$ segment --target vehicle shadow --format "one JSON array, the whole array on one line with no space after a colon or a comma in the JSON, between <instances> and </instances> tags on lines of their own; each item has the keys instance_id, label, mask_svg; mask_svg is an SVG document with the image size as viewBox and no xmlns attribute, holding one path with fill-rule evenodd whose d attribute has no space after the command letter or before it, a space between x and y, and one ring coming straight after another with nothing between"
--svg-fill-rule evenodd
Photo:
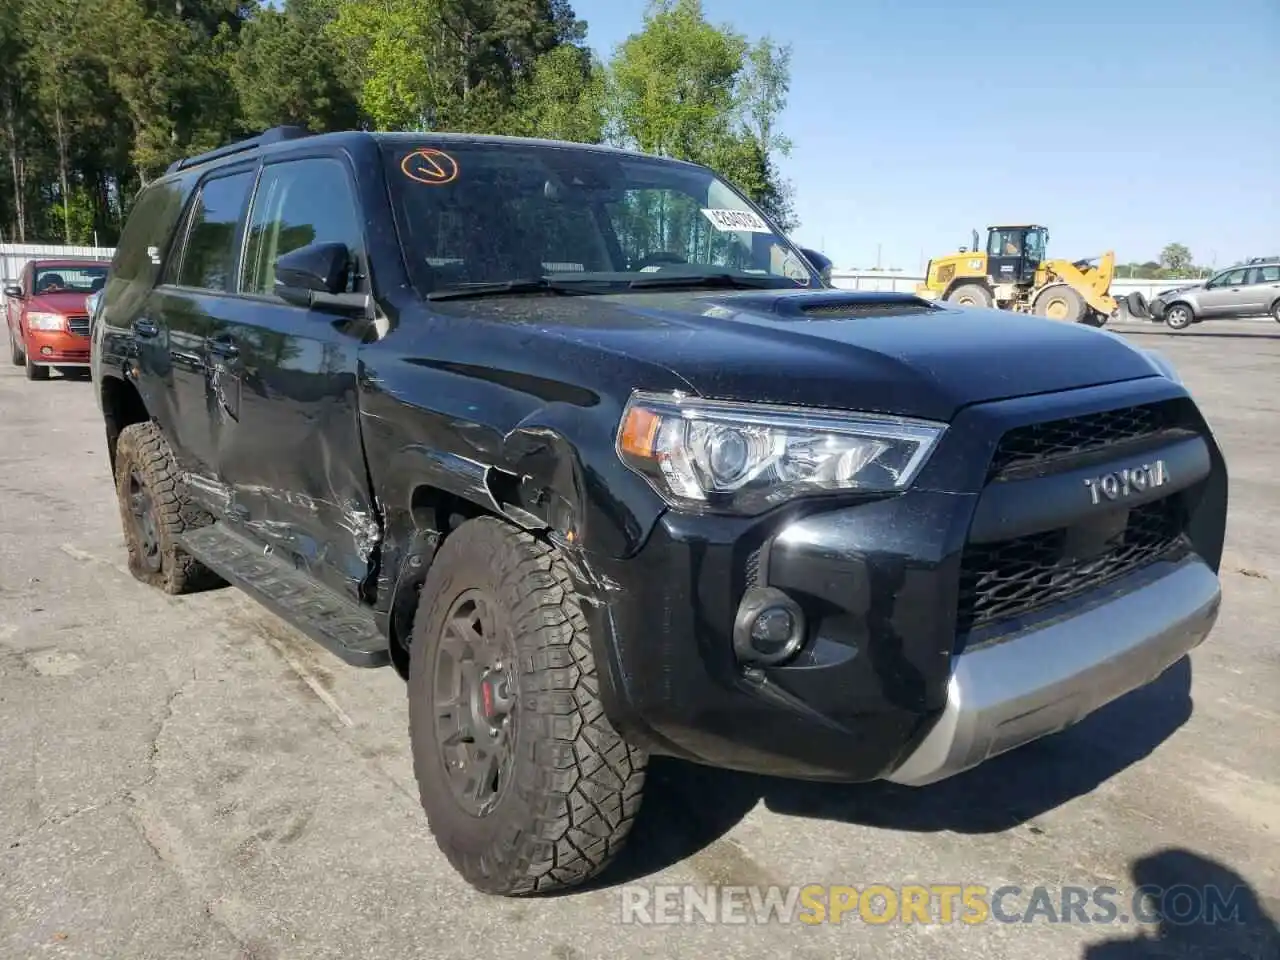
<instances>
[{"instance_id":1,"label":"vehicle shadow","mask_svg":"<svg viewBox=\"0 0 1280 960\"><path fill-rule=\"evenodd\" d=\"M1184 849L1171 847L1134 861L1131 872L1136 890L1149 888L1151 895L1142 920L1155 924L1154 928L1142 931L1130 938L1108 940L1085 948L1081 960L1170 960L1175 957L1199 960L1276 960L1280 952L1280 903L1264 904L1256 891L1235 871L1218 862Z\"/></svg>"},{"instance_id":2,"label":"vehicle shadow","mask_svg":"<svg viewBox=\"0 0 1280 960\"><path fill-rule=\"evenodd\" d=\"M1191 661L1184 657L1151 683L1106 706L1065 731L990 760L975 769L929 787L913 788L882 782L852 785L813 783L734 773L663 758L652 759L645 800L626 850L593 887L635 882L691 857L725 835L759 802L775 813L902 831L925 832L995 833L1016 827L1091 791L1111 777L1148 756L1191 717Z\"/></svg>"}]
</instances>

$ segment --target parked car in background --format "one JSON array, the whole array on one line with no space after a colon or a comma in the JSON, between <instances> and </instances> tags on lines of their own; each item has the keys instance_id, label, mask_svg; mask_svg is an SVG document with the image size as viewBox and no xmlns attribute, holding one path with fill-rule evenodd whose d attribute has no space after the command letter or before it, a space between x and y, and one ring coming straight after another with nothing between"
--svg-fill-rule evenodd
<instances>
[{"instance_id":1,"label":"parked car in background","mask_svg":"<svg viewBox=\"0 0 1280 960\"><path fill-rule=\"evenodd\" d=\"M1243 265L1229 268L1204 281L1179 286L1161 292L1149 304L1153 320L1162 320L1173 329L1183 329L1204 319L1269 315L1280 322L1280 257L1272 258L1256 258Z\"/></svg>"},{"instance_id":2,"label":"parked car in background","mask_svg":"<svg viewBox=\"0 0 1280 960\"><path fill-rule=\"evenodd\" d=\"M17 283L5 286L5 315L12 364L25 367L28 380L47 380L50 367L62 372L89 367L89 316L86 299L104 288L109 266L106 262L87 258L32 259L24 266Z\"/></svg>"}]
</instances>

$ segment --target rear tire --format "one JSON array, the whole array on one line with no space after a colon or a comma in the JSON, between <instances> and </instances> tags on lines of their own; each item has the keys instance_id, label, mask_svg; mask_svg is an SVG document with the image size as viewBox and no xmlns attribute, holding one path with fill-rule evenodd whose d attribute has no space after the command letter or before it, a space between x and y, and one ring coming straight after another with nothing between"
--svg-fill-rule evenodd
<instances>
[{"instance_id":1,"label":"rear tire","mask_svg":"<svg viewBox=\"0 0 1280 960\"><path fill-rule=\"evenodd\" d=\"M455 869L472 887L487 893L508 896L576 887L600 873L624 846L639 808L648 756L622 739L605 718L587 625L564 560L552 547L492 517L468 521L448 536L429 569L415 617L408 687L411 746L421 802L436 842Z\"/></svg>"},{"instance_id":2,"label":"rear tire","mask_svg":"<svg viewBox=\"0 0 1280 960\"><path fill-rule=\"evenodd\" d=\"M945 298L947 302L954 303L959 306L985 308L992 308L994 301L991 292L985 287L979 284L967 283L955 287Z\"/></svg>"},{"instance_id":3,"label":"rear tire","mask_svg":"<svg viewBox=\"0 0 1280 960\"><path fill-rule=\"evenodd\" d=\"M1038 316L1070 323L1087 322L1092 311L1088 310L1082 296L1070 287L1058 283L1044 288L1035 295L1032 304L1032 312ZM1090 325L1101 326L1095 323Z\"/></svg>"},{"instance_id":4,"label":"rear tire","mask_svg":"<svg viewBox=\"0 0 1280 960\"><path fill-rule=\"evenodd\" d=\"M12 330L7 329L11 358L11 363L15 366L25 366L25 353L19 346L19 342L14 340Z\"/></svg>"},{"instance_id":5,"label":"rear tire","mask_svg":"<svg viewBox=\"0 0 1280 960\"><path fill-rule=\"evenodd\" d=\"M176 541L183 532L211 524L214 518L191 501L168 443L154 422L129 425L121 431L117 442L115 464L117 496L128 557L128 569L135 579L173 595L188 593L202 588L221 585L223 581L195 559L177 547Z\"/></svg>"},{"instance_id":6,"label":"rear tire","mask_svg":"<svg viewBox=\"0 0 1280 960\"><path fill-rule=\"evenodd\" d=\"M1196 322L1194 314L1189 306L1183 303L1174 303L1167 308L1164 315L1164 323L1173 330L1183 330Z\"/></svg>"},{"instance_id":7,"label":"rear tire","mask_svg":"<svg viewBox=\"0 0 1280 960\"><path fill-rule=\"evenodd\" d=\"M30 381L48 381L50 374L48 367L38 365L33 363L29 355L24 357L25 373L26 379Z\"/></svg>"}]
</instances>

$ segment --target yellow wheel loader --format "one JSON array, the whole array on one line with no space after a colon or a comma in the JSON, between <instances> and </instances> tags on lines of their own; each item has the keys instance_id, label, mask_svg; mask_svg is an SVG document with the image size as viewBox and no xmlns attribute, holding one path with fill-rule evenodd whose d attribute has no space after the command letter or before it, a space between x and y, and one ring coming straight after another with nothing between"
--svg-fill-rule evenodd
<instances>
[{"instance_id":1,"label":"yellow wheel loader","mask_svg":"<svg viewBox=\"0 0 1280 960\"><path fill-rule=\"evenodd\" d=\"M1073 261L1046 258L1048 229L1037 225L988 226L986 249L980 249L978 232L974 230L972 246L946 256L930 260L924 281L916 286L917 295L927 299L938 299L964 306L992 307L1100 327L1123 312L1135 318L1150 317L1144 297L1136 292L1118 301L1109 294L1115 263L1114 252L1108 251L1099 257Z\"/></svg>"}]
</instances>

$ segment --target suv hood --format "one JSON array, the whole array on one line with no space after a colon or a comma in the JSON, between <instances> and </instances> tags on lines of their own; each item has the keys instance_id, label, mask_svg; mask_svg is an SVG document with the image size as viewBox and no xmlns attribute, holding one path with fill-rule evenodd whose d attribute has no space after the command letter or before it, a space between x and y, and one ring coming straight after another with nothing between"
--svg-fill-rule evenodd
<instances>
[{"instance_id":1,"label":"suv hood","mask_svg":"<svg viewBox=\"0 0 1280 960\"><path fill-rule=\"evenodd\" d=\"M660 292L589 296L493 298L432 304L439 312L536 326L542 336L669 369L703 397L860 410L944 420L970 404L1160 375L1150 359L1118 336L1089 327L1001 311L932 306L910 294L833 291ZM608 384L615 390L646 386L638 370L630 384Z\"/></svg>"}]
</instances>

